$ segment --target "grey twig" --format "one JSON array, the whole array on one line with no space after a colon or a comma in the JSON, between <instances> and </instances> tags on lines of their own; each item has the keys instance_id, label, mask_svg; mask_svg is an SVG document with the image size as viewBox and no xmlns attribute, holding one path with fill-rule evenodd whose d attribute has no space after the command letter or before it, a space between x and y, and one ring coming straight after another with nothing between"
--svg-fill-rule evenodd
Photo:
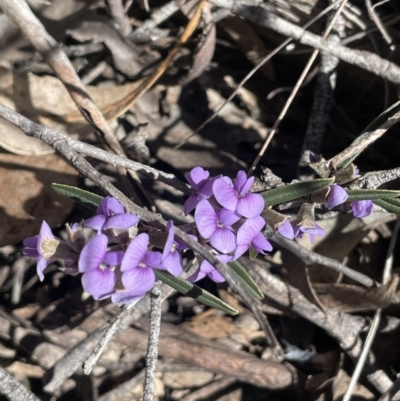
<instances>
[{"instance_id":1,"label":"grey twig","mask_svg":"<svg viewBox=\"0 0 400 401\"><path fill-rule=\"evenodd\" d=\"M400 67L395 64L384 59L373 53L366 51L356 50L325 40L320 36L304 30L300 27L281 18L269 11L264 7L251 2L254 5L245 5L240 3L235 0L211 0L211 3L217 6L228 9L235 14L239 15L252 21L258 24L269 28L288 37L292 37L301 43L329 53L350 64L355 65L396 84L400 84Z\"/></svg>"},{"instance_id":2,"label":"grey twig","mask_svg":"<svg viewBox=\"0 0 400 401\"><path fill-rule=\"evenodd\" d=\"M353 391L358 381L367 360L371 348L379 327L381 319L382 309L380 308L375 313L373 321L370 328L361 353L347 390L343 398L343 401L350 401L352 396ZM385 284L390 281L392 274L392 269L394 257L394 250L397 240L400 227L400 219L398 219L392 234L388 250L383 274L382 283Z\"/></svg>"},{"instance_id":3,"label":"grey twig","mask_svg":"<svg viewBox=\"0 0 400 401\"><path fill-rule=\"evenodd\" d=\"M249 170L248 175L252 174L257 166L262 157L275 134L281 122L285 116L297 93L306 78L307 75L319 53L320 49L315 49L309 59L301 74L296 83L279 115L267 137L262 147L258 153ZM327 38L348 0L343 0L338 8L335 13L331 21L330 21L322 38L325 42Z\"/></svg>"},{"instance_id":4,"label":"grey twig","mask_svg":"<svg viewBox=\"0 0 400 401\"><path fill-rule=\"evenodd\" d=\"M109 7L111 15L114 21L116 28L121 34L122 36L126 36L131 33L132 27L127 16L123 5L122 0L106 0Z\"/></svg>"},{"instance_id":5,"label":"grey twig","mask_svg":"<svg viewBox=\"0 0 400 401\"><path fill-rule=\"evenodd\" d=\"M123 306L120 311L113 319L97 344L93 352L88 357L83 364L83 370L85 374L89 375L97 361L101 355L105 347L115 334L120 327L122 322L128 314L131 309L136 305L139 299L131 301L129 304Z\"/></svg>"},{"instance_id":6,"label":"grey twig","mask_svg":"<svg viewBox=\"0 0 400 401\"><path fill-rule=\"evenodd\" d=\"M400 177L400 168L393 168L395 169L386 170L371 172L367 173L352 183L349 187L351 189L356 189L358 188L363 189L375 189L379 187L385 183L392 181Z\"/></svg>"},{"instance_id":7,"label":"grey twig","mask_svg":"<svg viewBox=\"0 0 400 401\"><path fill-rule=\"evenodd\" d=\"M367 10L370 17L374 22L377 27L381 33L386 42L390 45L394 42L392 38L383 24L376 13L374 9L376 5L372 6L371 0L365 0Z\"/></svg>"},{"instance_id":8,"label":"grey twig","mask_svg":"<svg viewBox=\"0 0 400 401\"><path fill-rule=\"evenodd\" d=\"M153 401L154 395L154 387L155 377L158 355L158 341L160 332L161 314L161 308L162 300L160 288L162 282L158 281L150 292L151 304L150 320L149 331L148 344L146 356L146 366L144 388L142 401Z\"/></svg>"},{"instance_id":9,"label":"grey twig","mask_svg":"<svg viewBox=\"0 0 400 401\"><path fill-rule=\"evenodd\" d=\"M175 147L176 150L189 140L199 132L210 122L216 117L219 113L236 95L240 89L255 73L258 70L274 56L291 42L294 38L288 38L279 45L263 58L242 80L228 98L219 105L217 107L211 116L204 121L200 126L196 128L194 132L189 135L179 143ZM322 11L303 26L302 28L305 29L307 28L324 15L329 11L337 4L342 0L338 0L337 2L331 5Z\"/></svg>"},{"instance_id":10,"label":"grey twig","mask_svg":"<svg viewBox=\"0 0 400 401\"><path fill-rule=\"evenodd\" d=\"M0 367L0 394L10 400L27 401L40 401L34 394L29 391L21 384L14 379L14 377Z\"/></svg>"},{"instance_id":11,"label":"grey twig","mask_svg":"<svg viewBox=\"0 0 400 401\"><path fill-rule=\"evenodd\" d=\"M300 157L299 168L304 167L309 165L309 157L310 151L319 155L333 102L333 92L336 85L336 69L339 62L338 58L326 52L322 52L321 54L319 71L317 77L313 103L303 144L302 152ZM332 31L329 35L329 40L339 44L344 32L344 26L345 20L343 16L339 16L334 26Z\"/></svg>"},{"instance_id":12,"label":"grey twig","mask_svg":"<svg viewBox=\"0 0 400 401\"><path fill-rule=\"evenodd\" d=\"M319 264L330 268L345 275L355 281L367 287L371 287L375 285L375 281L362 273L356 271L342 264L336 260L305 249L294 241L290 241L284 238L279 234L274 234L269 238L275 243L293 253L297 256L307 265L314 265Z\"/></svg>"},{"instance_id":13,"label":"grey twig","mask_svg":"<svg viewBox=\"0 0 400 401\"><path fill-rule=\"evenodd\" d=\"M81 366L83 361L90 355L94 347L98 342L102 335L105 329L103 328L99 328L86 337L83 341L79 342L75 347L68 351L66 355L54 364L52 368L46 372L44 379L46 384L43 389L47 393L51 394L58 390L67 378L68 378Z\"/></svg>"}]
</instances>

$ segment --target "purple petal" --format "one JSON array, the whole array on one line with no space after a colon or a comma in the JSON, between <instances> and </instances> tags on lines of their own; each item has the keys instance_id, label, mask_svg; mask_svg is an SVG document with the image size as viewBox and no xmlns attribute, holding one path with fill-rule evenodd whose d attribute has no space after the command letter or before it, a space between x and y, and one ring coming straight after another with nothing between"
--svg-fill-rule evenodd
<instances>
[{"instance_id":1,"label":"purple petal","mask_svg":"<svg viewBox=\"0 0 400 401\"><path fill-rule=\"evenodd\" d=\"M189 174L185 174L185 177L193 189L199 190L200 189L200 185L198 185L209 178L209 172L200 167L194 167Z\"/></svg>"},{"instance_id":2,"label":"purple petal","mask_svg":"<svg viewBox=\"0 0 400 401\"><path fill-rule=\"evenodd\" d=\"M80 272L88 272L98 268L103 261L106 254L107 247L108 243L108 237L103 234L97 236L92 238L83 248L79 258L78 266Z\"/></svg>"},{"instance_id":3,"label":"purple petal","mask_svg":"<svg viewBox=\"0 0 400 401\"><path fill-rule=\"evenodd\" d=\"M166 231L168 235L167 238L165 245L164 244L163 258L170 253L174 243L174 225L172 220L169 220L166 226Z\"/></svg>"},{"instance_id":4,"label":"purple petal","mask_svg":"<svg viewBox=\"0 0 400 401\"><path fill-rule=\"evenodd\" d=\"M111 216L113 214L121 214L125 213L124 208L120 202L116 199L112 197L108 196L101 201L101 203L97 210L97 214L102 214L107 216Z\"/></svg>"},{"instance_id":5,"label":"purple petal","mask_svg":"<svg viewBox=\"0 0 400 401\"><path fill-rule=\"evenodd\" d=\"M321 160L321 156L316 154L312 152L311 151L309 155L310 161L311 163L315 163L320 161Z\"/></svg>"},{"instance_id":6,"label":"purple petal","mask_svg":"<svg viewBox=\"0 0 400 401\"><path fill-rule=\"evenodd\" d=\"M193 283L198 281L202 279L206 276L207 273L201 269L201 265L194 274L187 279L189 281Z\"/></svg>"},{"instance_id":7,"label":"purple petal","mask_svg":"<svg viewBox=\"0 0 400 401\"><path fill-rule=\"evenodd\" d=\"M369 216L372 213L373 209L373 202L370 200L364 200L360 201L353 201L352 203L352 207L353 215L356 217L361 218Z\"/></svg>"},{"instance_id":8,"label":"purple petal","mask_svg":"<svg viewBox=\"0 0 400 401\"><path fill-rule=\"evenodd\" d=\"M120 265L124 256L124 252L107 252L104 258L104 263L109 266L111 267Z\"/></svg>"},{"instance_id":9,"label":"purple petal","mask_svg":"<svg viewBox=\"0 0 400 401\"><path fill-rule=\"evenodd\" d=\"M28 257L38 258L40 254L39 253L37 250L37 249L28 248L24 248L23 253L25 255L30 256Z\"/></svg>"},{"instance_id":10,"label":"purple petal","mask_svg":"<svg viewBox=\"0 0 400 401\"><path fill-rule=\"evenodd\" d=\"M217 283L220 283L225 281L225 278L215 269L212 270L214 271L209 272L207 275L211 280Z\"/></svg>"},{"instance_id":11,"label":"purple petal","mask_svg":"<svg viewBox=\"0 0 400 401\"><path fill-rule=\"evenodd\" d=\"M295 233L292 224L287 220L285 220L277 229L278 233L282 236L288 239L293 240L295 237Z\"/></svg>"},{"instance_id":12,"label":"purple petal","mask_svg":"<svg viewBox=\"0 0 400 401\"><path fill-rule=\"evenodd\" d=\"M107 219L105 215L97 215L93 217L86 220L85 219L84 225L93 229L99 231L103 228L103 226Z\"/></svg>"},{"instance_id":13,"label":"purple petal","mask_svg":"<svg viewBox=\"0 0 400 401\"><path fill-rule=\"evenodd\" d=\"M241 256L249 249L250 245L251 244L247 244L243 245L238 245L235 250L234 257L233 261L239 258Z\"/></svg>"},{"instance_id":14,"label":"purple petal","mask_svg":"<svg viewBox=\"0 0 400 401\"><path fill-rule=\"evenodd\" d=\"M126 271L137 268L144 259L147 249L149 242L149 237L147 233L142 233L132 240L127 249L121 264L121 271Z\"/></svg>"},{"instance_id":15,"label":"purple petal","mask_svg":"<svg viewBox=\"0 0 400 401\"><path fill-rule=\"evenodd\" d=\"M110 229L117 229L126 230L135 225L139 222L139 218L137 215L133 214L128 214L124 213L122 214L117 214L113 216L108 218L103 227L103 230Z\"/></svg>"},{"instance_id":16,"label":"purple petal","mask_svg":"<svg viewBox=\"0 0 400 401\"><path fill-rule=\"evenodd\" d=\"M25 247L32 248L36 249L38 246L38 238L36 237L27 237L23 242L23 244Z\"/></svg>"},{"instance_id":17,"label":"purple petal","mask_svg":"<svg viewBox=\"0 0 400 401\"><path fill-rule=\"evenodd\" d=\"M240 220L241 216L236 213L233 211L225 209L221 209L217 214L218 224L227 227L225 226L230 226Z\"/></svg>"},{"instance_id":18,"label":"purple petal","mask_svg":"<svg viewBox=\"0 0 400 401\"><path fill-rule=\"evenodd\" d=\"M236 178L234 183L234 187L239 194L241 193L243 188L246 184L247 180L247 176L245 172L241 170L237 172ZM246 190L245 192L247 192Z\"/></svg>"},{"instance_id":19,"label":"purple petal","mask_svg":"<svg viewBox=\"0 0 400 401\"><path fill-rule=\"evenodd\" d=\"M330 185L330 190L327 201L327 205L329 209L331 209L339 205L344 203L347 199L348 198L348 194L345 190L345 189L338 185L332 185L331 187Z\"/></svg>"},{"instance_id":20,"label":"purple petal","mask_svg":"<svg viewBox=\"0 0 400 401\"><path fill-rule=\"evenodd\" d=\"M122 290L118 290L112 294L111 299L113 303L118 304L126 304L136 299L139 300L143 298L144 294L139 296L134 295L125 290L121 291Z\"/></svg>"},{"instance_id":21,"label":"purple petal","mask_svg":"<svg viewBox=\"0 0 400 401\"><path fill-rule=\"evenodd\" d=\"M41 282L42 281L44 280L44 275L43 273L45 269L50 261L46 261L43 257L39 256L37 264L37 273Z\"/></svg>"},{"instance_id":22,"label":"purple petal","mask_svg":"<svg viewBox=\"0 0 400 401\"><path fill-rule=\"evenodd\" d=\"M229 253L235 250L236 246L236 237L234 233L230 229L223 227L218 227L214 233L210 238L210 242L213 247L219 251L223 253Z\"/></svg>"},{"instance_id":23,"label":"purple petal","mask_svg":"<svg viewBox=\"0 0 400 401\"><path fill-rule=\"evenodd\" d=\"M215 231L217 227L217 215L210 203L206 200L200 202L197 206L195 213L195 220L198 230L202 237L206 239L210 238Z\"/></svg>"},{"instance_id":24,"label":"purple petal","mask_svg":"<svg viewBox=\"0 0 400 401\"><path fill-rule=\"evenodd\" d=\"M235 189L222 178L215 180L213 187L213 192L216 199L222 207L235 212L238 202L238 196Z\"/></svg>"},{"instance_id":25,"label":"purple petal","mask_svg":"<svg viewBox=\"0 0 400 401\"><path fill-rule=\"evenodd\" d=\"M258 253L265 254L265 250L269 252L273 250L272 246L262 233L259 233L254 239L251 244L251 245Z\"/></svg>"},{"instance_id":26,"label":"purple petal","mask_svg":"<svg viewBox=\"0 0 400 401\"><path fill-rule=\"evenodd\" d=\"M242 224L238 230L237 235L237 245L249 245L254 239L258 235L265 224L265 220L260 216L259 216L252 219L248 219Z\"/></svg>"},{"instance_id":27,"label":"purple petal","mask_svg":"<svg viewBox=\"0 0 400 401\"><path fill-rule=\"evenodd\" d=\"M181 256L178 251L174 250L176 251L171 252L163 258L162 263L168 272L175 276L179 276L181 275L183 271L182 260Z\"/></svg>"},{"instance_id":28,"label":"purple petal","mask_svg":"<svg viewBox=\"0 0 400 401\"><path fill-rule=\"evenodd\" d=\"M46 221L43 221L41 227L38 240L39 244L44 238L47 238L54 239L54 236L49 226Z\"/></svg>"},{"instance_id":29,"label":"purple petal","mask_svg":"<svg viewBox=\"0 0 400 401\"><path fill-rule=\"evenodd\" d=\"M147 251L145 254L143 261L147 267L161 269L165 269L165 268L162 263L162 254L159 252Z\"/></svg>"},{"instance_id":30,"label":"purple petal","mask_svg":"<svg viewBox=\"0 0 400 401\"><path fill-rule=\"evenodd\" d=\"M198 199L199 201L204 200L210 198L213 194L213 187L214 179L210 180L207 180L209 181L203 183L198 193Z\"/></svg>"},{"instance_id":31,"label":"purple petal","mask_svg":"<svg viewBox=\"0 0 400 401\"><path fill-rule=\"evenodd\" d=\"M151 268L146 268L136 267L122 273L122 282L124 286L132 295L137 296L143 295L153 287L155 283L155 274Z\"/></svg>"},{"instance_id":32,"label":"purple petal","mask_svg":"<svg viewBox=\"0 0 400 401\"><path fill-rule=\"evenodd\" d=\"M239 198L237 208L236 210L238 214L247 218L253 218L261 214L265 206L265 201L261 195L252 193L253 194L247 194Z\"/></svg>"},{"instance_id":33,"label":"purple petal","mask_svg":"<svg viewBox=\"0 0 400 401\"><path fill-rule=\"evenodd\" d=\"M321 227L315 223L314 224L314 228L308 228L301 226L300 227L300 231L301 231L307 234L317 236L322 236L326 235L326 231Z\"/></svg>"},{"instance_id":34,"label":"purple petal","mask_svg":"<svg viewBox=\"0 0 400 401\"><path fill-rule=\"evenodd\" d=\"M106 298L110 296L115 286L116 282L116 275L112 270L108 269L96 269L91 271L85 272L82 276L81 280L84 290L90 294L93 298L97 300Z\"/></svg>"},{"instance_id":35,"label":"purple petal","mask_svg":"<svg viewBox=\"0 0 400 401\"><path fill-rule=\"evenodd\" d=\"M199 202L197 193L192 195L190 195L188 199L186 201L184 205L184 211L185 215L187 215L193 210L194 210Z\"/></svg>"}]
</instances>

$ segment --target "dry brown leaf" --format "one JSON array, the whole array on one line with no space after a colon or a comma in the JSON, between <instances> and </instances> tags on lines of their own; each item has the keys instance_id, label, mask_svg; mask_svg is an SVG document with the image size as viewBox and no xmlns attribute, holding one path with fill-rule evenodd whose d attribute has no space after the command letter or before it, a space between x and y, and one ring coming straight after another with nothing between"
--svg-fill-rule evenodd
<instances>
[{"instance_id":1,"label":"dry brown leaf","mask_svg":"<svg viewBox=\"0 0 400 401\"><path fill-rule=\"evenodd\" d=\"M49 76L38 76L12 70L2 64L0 68L0 103L17 111L27 117L50 128L68 133L82 133L87 131L91 128L73 102L64 86L59 79ZM88 87L89 93L108 121L115 119L127 109L124 100L132 94L142 81L138 81L125 85L113 87ZM0 124L1 133L0 138L0 146L11 152L22 155L42 155L51 153L55 151L42 142L34 138L29 138L20 130L13 125L1 119Z\"/></svg>"},{"instance_id":2,"label":"dry brown leaf","mask_svg":"<svg viewBox=\"0 0 400 401\"><path fill-rule=\"evenodd\" d=\"M24 156L8 154L0 154L0 200L0 246L12 244L22 241L25 237L38 234L42 221L46 220L51 227L56 227L63 223L72 210L74 202L54 192L51 187L51 183L55 182L74 186L78 186L78 174L74 168L62 158L56 155L34 156Z\"/></svg>"},{"instance_id":3,"label":"dry brown leaf","mask_svg":"<svg viewBox=\"0 0 400 401\"><path fill-rule=\"evenodd\" d=\"M389 305L399 282L399 277L395 274L389 283L373 288L366 288L354 285L342 284L314 284L313 286L315 291L318 295L319 300L324 304L325 308L333 308L340 312L356 312L374 310L381 308L384 308Z\"/></svg>"},{"instance_id":4,"label":"dry brown leaf","mask_svg":"<svg viewBox=\"0 0 400 401\"><path fill-rule=\"evenodd\" d=\"M338 401L342 399L348 388L350 382L350 378L344 370L340 369L337 375L334 380L332 388L332 397L333 401ZM353 398L371 400L375 398L374 394L370 392L367 388L362 385L357 383L355 387L352 392Z\"/></svg>"}]
</instances>

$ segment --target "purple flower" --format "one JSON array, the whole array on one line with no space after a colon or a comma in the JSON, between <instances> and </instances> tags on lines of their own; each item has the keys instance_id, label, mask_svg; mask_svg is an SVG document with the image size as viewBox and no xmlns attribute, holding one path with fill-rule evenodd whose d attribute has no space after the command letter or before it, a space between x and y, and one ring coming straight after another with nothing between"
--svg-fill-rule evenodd
<instances>
[{"instance_id":1,"label":"purple flower","mask_svg":"<svg viewBox=\"0 0 400 401\"><path fill-rule=\"evenodd\" d=\"M195 220L199 232L204 239L209 239L212 246L219 251L223 253L231 253L236 247L236 237L232 230L231 225L237 222L241 218L232 211L224 209L216 212L207 200L203 200L198 205L195 212Z\"/></svg>"},{"instance_id":2,"label":"purple flower","mask_svg":"<svg viewBox=\"0 0 400 401\"><path fill-rule=\"evenodd\" d=\"M195 282L203 279L207 275L211 280L217 283L224 282L225 278L205 259L200 263L199 269L190 277L187 279L191 282ZM228 255L216 255L216 258L220 260L221 262L225 264L233 260L232 256Z\"/></svg>"},{"instance_id":3,"label":"purple flower","mask_svg":"<svg viewBox=\"0 0 400 401\"><path fill-rule=\"evenodd\" d=\"M361 218L369 216L372 213L373 209L373 202L370 200L363 200L359 201L353 201L352 203L352 207L353 215L356 217Z\"/></svg>"},{"instance_id":4,"label":"purple flower","mask_svg":"<svg viewBox=\"0 0 400 401\"><path fill-rule=\"evenodd\" d=\"M144 297L144 294L139 296L134 295L127 291L128 290L122 289L123 290L116 289L113 293L111 297L111 301L116 304L121 305L129 303L134 300L139 300Z\"/></svg>"},{"instance_id":5,"label":"purple flower","mask_svg":"<svg viewBox=\"0 0 400 401\"><path fill-rule=\"evenodd\" d=\"M339 205L345 203L348 198L348 194L345 190L345 189L340 186L335 184L336 185L331 185L330 188L329 194L327 200L327 205L329 209L331 209Z\"/></svg>"},{"instance_id":6,"label":"purple flower","mask_svg":"<svg viewBox=\"0 0 400 401\"><path fill-rule=\"evenodd\" d=\"M321 156L314 153L310 151L309 156L310 162L312 163L316 163L320 161L321 160Z\"/></svg>"},{"instance_id":7,"label":"purple flower","mask_svg":"<svg viewBox=\"0 0 400 401\"><path fill-rule=\"evenodd\" d=\"M201 201L209 198L214 194L212 189L214 180L220 177L209 178L209 172L200 167L196 167L191 170L191 172L185 175L186 180L188 181L190 185L195 191L186 201L184 205L184 212L187 216L197 205Z\"/></svg>"},{"instance_id":8,"label":"purple flower","mask_svg":"<svg viewBox=\"0 0 400 401\"><path fill-rule=\"evenodd\" d=\"M286 220L278 227L277 231L284 237L288 239L292 240L297 237L301 239L304 233L310 235L310 240L313 244L315 240L315 236L322 236L326 235L326 231L321 227L314 222L314 227L306 227L302 225L298 226L295 221L291 222Z\"/></svg>"},{"instance_id":9,"label":"purple flower","mask_svg":"<svg viewBox=\"0 0 400 401\"><path fill-rule=\"evenodd\" d=\"M247 218L252 218L260 215L265 205L263 197L258 194L248 193L254 181L254 177L247 178L245 171L238 171L234 185L228 177L216 179L213 185L213 192L216 199L220 204L224 208L231 211L236 211L238 214Z\"/></svg>"},{"instance_id":10,"label":"purple flower","mask_svg":"<svg viewBox=\"0 0 400 401\"><path fill-rule=\"evenodd\" d=\"M94 299L99 300L109 297L113 293L117 280L117 276L115 272L115 266L120 265L123 256L123 252L107 252L108 238L105 234L101 234L91 239L87 244L86 244L81 253L78 264L79 270L83 274L81 279L84 290L93 296Z\"/></svg>"},{"instance_id":11,"label":"purple flower","mask_svg":"<svg viewBox=\"0 0 400 401\"><path fill-rule=\"evenodd\" d=\"M165 270L165 268L162 264L162 254L159 252L153 252L147 250L149 243L149 236L145 233L141 233L130 243L126 251L121 264L122 280L123 285L132 296L142 296L154 286L156 278L153 269L160 269Z\"/></svg>"},{"instance_id":12,"label":"purple flower","mask_svg":"<svg viewBox=\"0 0 400 401\"><path fill-rule=\"evenodd\" d=\"M295 230L292 224L287 220L283 221L277 229L277 230L280 235L288 239L293 240L295 237Z\"/></svg>"},{"instance_id":13,"label":"purple flower","mask_svg":"<svg viewBox=\"0 0 400 401\"><path fill-rule=\"evenodd\" d=\"M97 210L97 215L85 221L84 225L92 228L97 230L100 234L101 230L114 229L126 230L137 224L139 220L138 215L125 213L124 208L120 202L114 198L107 196L101 202Z\"/></svg>"},{"instance_id":14,"label":"purple flower","mask_svg":"<svg viewBox=\"0 0 400 401\"><path fill-rule=\"evenodd\" d=\"M242 224L238 230L237 235L237 245L234 256L235 260L245 253L250 247L254 248L258 253L265 254L265 251L272 251L272 247L265 237L261 232L262 229L265 225L265 220L260 216L259 216L252 219L248 219Z\"/></svg>"},{"instance_id":15,"label":"purple flower","mask_svg":"<svg viewBox=\"0 0 400 401\"><path fill-rule=\"evenodd\" d=\"M168 234L167 240L165 244L163 253L162 258L162 265L166 268L168 272L175 276L179 276L182 274L183 270L182 258L180 253L178 250L188 248L183 244L180 245L177 241L174 241L174 226L172 220L167 223L166 230Z\"/></svg>"},{"instance_id":16,"label":"purple flower","mask_svg":"<svg viewBox=\"0 0 400 401\"><path fill-rule=\"evenodd\" d=\"M48 265L49 264L56 259L55 255L60 241L53 236L50 226L44 220L41 226L40 232L38 237L27 237L23 242L25 247L24 254L31 257L37 258L37 274L42 282L44 278L43 272Z\"/></svg>"}]
</instances>

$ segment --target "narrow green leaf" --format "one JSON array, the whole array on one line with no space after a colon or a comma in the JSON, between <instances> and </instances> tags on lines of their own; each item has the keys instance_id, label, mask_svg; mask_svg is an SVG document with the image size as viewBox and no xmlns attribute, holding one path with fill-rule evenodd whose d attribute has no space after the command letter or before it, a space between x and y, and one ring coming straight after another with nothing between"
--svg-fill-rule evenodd
<instances>
[{"instance_id":1,"label":"narrow green leaf","mask_svg":"<svg viewBox=\"0 0 400 401\"><path fill-rule=\"evenodd\" d=\"M167 284L179 292L185 295L189 296L206 305L222 311L228 314L233 315L238 314L238 311L227 304L207 291L202 289L196 285L191 283L190 282L179 277L175 277L168 273L163 271L154 269L155 274L158 279Z\"/></svg>"},{"instance_id":2,"label":"narrow green leaf","mask_svg":"<svg viewBox=\"0 0 400 401\"><path fill-rule=\"evenodd\" d=\"M347 190L349 197L347 201L370 200L382 199L395 198L400 196L400 191L392 190L384 190L376 189L378 190L368 189L357 189L353 190Z\"/></svg>"},{"instance_id":3,"label":"narrow green leaf","mask_svg":"<svg viewBox=\"0 0 400 401\"><path fill-rule=\"evenodd\" d=\"M373 202L377 205L385 209L390 212L395 213L400 215L400 200L398 199L391 198L389 199L384 199L374 200Z\"/></svg>"},{"instance_id":4,"label":"narrow green leaf","mask_svg":"<svg viewBox=\"0 0 400 401\"><path fill-rule=\"evenodd\" d=\"M96 211L103 198L98 195L75 187L62 184L53 183L52 186L53 190L61 195L68 197L88 208L92 210Z\"/></svg>"},{"instance_id":5,"label":"narrow green leaf","mask_svg":"<svg viewBox=\"0 0 400 401\"><path fill-rule=\"evenodd\" d=\"M240 279L248 293L258 300L262 300L264 297L263 293L261 291L257 285L248 273L246 269L237 261L232 261L234 262L229 262L228 264Z\"/></svg>"},{"instance_id":6,"label":"narrow green leaf","mask_svg":"<svg viewBox=\"0 0 400 401\"><path fill-rule=\"evenodd\" d=\"M333 177L331 178L315 179L315 180L304 182L300 182L283 186L266 191L261 194L266 202L266 207L288 202L307 195L313 192L321 189L330 185L334 182L335 178Z\"/></svg>"}]
</instances>

